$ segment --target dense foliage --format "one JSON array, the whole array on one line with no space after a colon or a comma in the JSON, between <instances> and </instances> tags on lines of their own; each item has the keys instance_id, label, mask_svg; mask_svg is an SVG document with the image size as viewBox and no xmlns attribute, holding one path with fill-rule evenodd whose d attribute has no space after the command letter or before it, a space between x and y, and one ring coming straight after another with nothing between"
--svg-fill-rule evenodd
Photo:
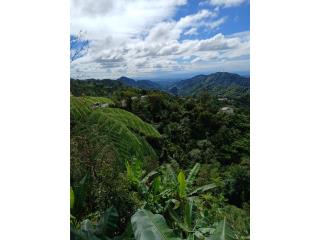
<instances>
[{"instance_id":1,"label":"dense foliage","mask_svg":"<svg viewBox=\"0 0 320 240\"><path fill-rule=\"evenodd\" d=\"M249 173L249 95L247 91L242 94L237 93L231 97L223 94L228 86L218 93L203 91L195 96L178 97L156 90L142 90L107 81L103 83L96 80L80 81L71 80L71 131L71 235L73 239L230 239L249 239L250 178Z\"/></svg>"},{"instance_id":2,"label":"dense foliage","mask_svg":"<svg viewBox=\"0 0 320 240\"><path fill-rule=\"evenodd\" d=\"M213 74L207 75L198 75L186 80L179 81L170 86L169 87L170 92L180 95L185 96L198 95L204 90L209 92L215 95L221 95L231 97L238 97L249 93L250 80L248 77L244 77L239 75L226 72L218 72Z\"/></svg>"}]
</instances>

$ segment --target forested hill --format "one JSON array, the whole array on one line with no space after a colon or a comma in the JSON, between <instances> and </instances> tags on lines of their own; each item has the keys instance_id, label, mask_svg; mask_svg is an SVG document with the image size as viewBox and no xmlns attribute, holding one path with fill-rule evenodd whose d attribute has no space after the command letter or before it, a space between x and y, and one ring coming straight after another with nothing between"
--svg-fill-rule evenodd
<instances>
[{"instance_id":1,"label":"forested hill","mask_svg":"<svg viewBox=\"0 0 320 240\"><path fill-rule=\"evenodd\" d=\"M130 87L138 89L151 90L162 90L162 88L159 84L149 80L136 80L129 78L125 77L121 77L116 80L106 79L84 79L86 80L71 79L71 92L75 95L80 95L77 93L82 92L87 95L91 95L108 96L114 91L118 90L120 88Z\"/></svg>"},{"instance_id":2,"label":"forested hill","mask_svg":"<svg viewBox=\"0 0 320 240\"><path fill-rule=\"evenodd\" d=\"M118 81L127 86L144 89L148 90L155 89L161 89L161 86L158 84L149 80L136 80L126 77L121 77L117 79Z\"/></svg>"},{"instance_id":3,"label":"forested hill","mask_svg":"<svg viewBox=\"0 0 320 240\"><path fill-rule=\"evenodd\" d=\"M218 96L231 97L238 97L249 93L250 85L250 78L241 76L237 74L225 72L219 72L208 75L198 75L189 79L178 81L180 82L175 83L169 87L169 91L174 94L184 96L188 96L197 95L204 91L207 91L213 94Z\"/></svg>"}]
</instances>

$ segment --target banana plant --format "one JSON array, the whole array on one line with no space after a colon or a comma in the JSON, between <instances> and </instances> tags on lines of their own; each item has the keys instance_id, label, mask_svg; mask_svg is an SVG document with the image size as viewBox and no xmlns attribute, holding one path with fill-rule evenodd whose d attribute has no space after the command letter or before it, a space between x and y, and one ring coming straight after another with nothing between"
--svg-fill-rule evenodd
<instances>
[{"instance_id":1,"label":"banana plant","mask_svg":"<svg viewBox=\"0 0 320 240\"><path fill-rule=\"evenodd\" d=\"M86 195L87 189L87 176L85 175L80 181L78 184L72 187L71 186L70 195L70 206L72 215L76 216L81 215L85 202Z\"/></svg>"},{"instance_id":2,"label":"banana plant","mask_svg":"<svg viewBox=\"0 0 320 240\"><path fill-rule=\"evenodd\" d=\"M131 221L133 232L134 232L135 240L179 240L182 238L178 238L175 234L173 230L169 228L163 216L159 214L154 214L147 210L143 209L139 210L132 216Z\"/></svg>"},{"instance_id":3,"label":"banana plant","mask_svg":"<svg viewBox=\"0 0 320 240\"><path fill-rule=\"evenodd\" d=\"M181 170L177 176L171 166L167 165L164 172L162 182L164 183L163 190L160 194L166 202L164 212L166 212L170 218L169 222L173 227L177 227L179 229L183 232L182 236L188 239L204 239L204 236L208 236L210 234L208 233L203 234L197 229L201 227L198 223L202 217L197 206L201 205L199 195L208 191L216 187L216 185L212 183L200 187L194 188L193 186L200 169L200 164L197 162L186 177L183 171Z\"/></svg>"},{"instance_id":4,"label":"banana plant","mask_svg":"<svg viewBox=\"0 0 320 240\"><path fill-rule=\"evenodd\" d=\"M81 222L81 226L80 229L76 229L75 227L71 225L71 240L107 240L112 239L113 235L117 228L118 218L118 214L115 208L111 207L112 208L107 209L100 219L98 223L96 224L87 219Z\"/></svg>"},{"instance_id":5,"label":"banana plant","mask_svg":"<svg viewBox=\"0 0 320 240\"><path fill-rule=\"evenodd\" d=\"M151 185L151 184L148 183L152 181L150 180L155 177L159 173L156 171L152 171L146 175L144 170L142 170L142 161L138 159L134 158L133 159L131 164L128 160L125 163L127 173L127 177L128 179L131 183L138 191L142 196L145 196L148 192Z\"/></svg>"},{"instance_id":6,"label":"banana plant","mask_svg":"<svg viewBox=\"0 0 320 240\"><path fill-rule=\"evenodd\" d=\"M196 230L192 232L185 237L183 235L179 236L175 231L168 226L165 219L162 215L158 214L154 214L150 211L143 209L139 209L131 218L131 224L135 240L236 240L235 236L233 232L226 223L226 219L222 220L213 227L203 227ZM186 219L187 222L191 219Z\"/></svg>"},{"instance_id":7,"label":"banana plant","mask_svg":"<svg viewBox=\"0 0 320 240\"><path fill-rule=\"evenodd\" d=\"M184 172L181 170L177 176L176 175L170 164L167 164L162 175L162 180L164 192L163 190L159 195L166 196L171 195L171 197L176 197L182 199L206 192L216 187L215 183L208 184L200 187L194 188L193 187L195 180L200 169L200 164L196 163L186 178Z\"/></svg>"},{"instance_id":8,"label":"banana plant","mask_svg":"<svg viewBox=\"0 0 320 240\"><path fill-rule=\"evenodd\" d=\"M236 239L234 234L232 230L229 227L226 222L226 221L225 217L222 221L220 221L218 225L212 235L205 239L208 240L234 240Z\"/></svg>"}]
</instances>

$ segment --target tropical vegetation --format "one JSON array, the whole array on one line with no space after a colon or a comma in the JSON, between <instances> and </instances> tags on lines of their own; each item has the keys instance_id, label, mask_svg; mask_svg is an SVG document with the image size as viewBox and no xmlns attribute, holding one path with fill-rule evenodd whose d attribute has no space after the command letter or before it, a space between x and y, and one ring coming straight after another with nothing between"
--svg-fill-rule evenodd
<instances>
[{"instance_id":1,"label":"tropical vegetation","mask_svg":"<svg viewBox=\"0 0 320 240\"><path fill-rule=\"evenodd\" d=\"M71 239L80 240L131 239L142 240L163 239L210 240L249 239L250 232L249 221L250 204L249 143L250 119L249 90L239 91L239 86L233 91L234 85L230 83L210 91L204 89L191 95L185 94L177 95L159 90L150 90L125 85L118 81L89 79L91 80L71 80L70 114L71 132L71 176L70 199L71 215L70 219ZM232 91L238 94L225 94Z\"/></svg>"}]
</instances>

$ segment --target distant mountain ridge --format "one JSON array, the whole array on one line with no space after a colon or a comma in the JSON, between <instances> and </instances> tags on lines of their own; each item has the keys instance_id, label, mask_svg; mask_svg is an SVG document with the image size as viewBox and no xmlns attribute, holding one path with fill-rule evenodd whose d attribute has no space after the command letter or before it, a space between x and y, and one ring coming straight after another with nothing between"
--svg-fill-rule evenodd
<instances>
[{"instance_id":1,"label":"distant mountain ridge","mask_svg":"<svg viewBox=\"0 0 320 240\"><path fill-rule=\"evenodd\" d=\"M250 87L250 78L241 76L237 74L225 72L217 72L212 74L206 75L198 75L193 77L189 79L179 81L170 86L168 90L170 92L177 95L188 96L196 95L203 91L207 91L216 95L227 96L233 96L233 97L249 93Z\"/></svg>"},{"instance_id":2,"label":"distant mountain ridge","mask_svg":"<svg viewBox=\"0 0 320 240\"><path fill-rule=\"evenodd\" d=\"M152 81L148 80L136 80L126 77L123 76L119 78L116 80L120 82L124 85L132 87L140 88L148 90L161 90L162 88L160 85Z\"/></svg>"},{"instance_id":3,"label":"distant mountain ridge","mask_svg":"<svg viewBox=\"0 0 320 240\"><path fill-rule=\"evenodd\" d=\"M148 90L159 90L168 92L175 95L186 96L190 96L197 95L204 91L206 91L212 94L217 96L232 97L237 97L249 94L250 90L250 77L241 76L238 74L226 72L217 72L208 75L200 74L188 79L162 83L149 80L136 80L123 76L115 80L106 79L102 80L93 79L81 80L74 80L73 85L82 81L86 81L88 83L103 85L107 88L115 88L119 87L124 86Z\"/></svg>"}]
</instances>

